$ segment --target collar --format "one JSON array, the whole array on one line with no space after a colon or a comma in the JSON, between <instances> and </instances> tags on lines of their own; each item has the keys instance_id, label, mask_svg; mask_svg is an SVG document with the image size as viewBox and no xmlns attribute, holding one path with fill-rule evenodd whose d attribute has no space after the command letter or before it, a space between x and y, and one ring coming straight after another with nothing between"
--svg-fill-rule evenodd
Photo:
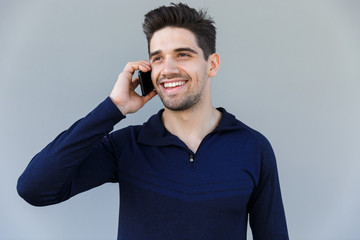
<instances>
[{"instance_id":1,"label":"collar","mask_svg":"<svg viewBox=\"0 0 360 240\"><path fill-rule=\"evenodd\" d=\"M140 143L152 146L167 146L171 145L184 146L184 143L176 136L172 134L165 128L161 117L164 110L165 109L161 109L158 113L154 115L145 123L141 126L137 140ZM229 113L223 108L217 108L222 114L222 116L218 126L214 129L212 133L228 131L237 130L243 128L245 125L241 122L235 118L235 116Z\"/></svg>"}]
</instances>

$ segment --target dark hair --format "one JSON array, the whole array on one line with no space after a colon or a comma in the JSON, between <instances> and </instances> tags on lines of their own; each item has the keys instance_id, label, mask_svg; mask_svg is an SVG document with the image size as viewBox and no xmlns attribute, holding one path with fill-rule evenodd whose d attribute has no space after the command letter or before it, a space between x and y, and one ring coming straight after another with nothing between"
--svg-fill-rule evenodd
<instances>
[{"instance_id":1,"label":"dark hair","mask_svg":"<svg viewBox=\"0 0 360 240\"><path fill-rule=\"evenodd\" d=\"M171 6L162 6L151 11L146 14L143 25L143 30L146 36L148 44L148 50L150 53L150 42L155 32L163 28L168 26L184 28L191 31L195 35L197 42L198 46L202 49L204 56L205 60L207 60L210 54L215 53L216 49L216 29L214 25L214 22L211 17L208 16L206 11L202 10L198 11L192 8L185 4L181 3L176 4L172 3Z\"/></svg>"}]
</instances>

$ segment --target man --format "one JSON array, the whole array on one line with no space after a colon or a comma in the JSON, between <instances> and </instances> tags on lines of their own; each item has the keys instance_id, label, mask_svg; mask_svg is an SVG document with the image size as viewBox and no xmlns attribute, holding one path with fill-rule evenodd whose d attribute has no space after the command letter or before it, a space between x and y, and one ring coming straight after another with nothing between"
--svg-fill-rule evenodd
<instances>
[{"instance_id":1,"label":"man","mask_svg":"<svg viewBox=\"0 0 360 240\"><path fill-rule=\"evenodd\" d=\"M18 192L29 203L40 206L62 202L79 193L108 182L120 182L120 209L118 239L142 240L147 239L204 239L209 240L246 239L248 215L254 239L288 239L285 218L274 155L269 142L259 133L243 124L221 108L217 109L211 104L210 83L219 68L220 60L215 51L215 28L212 21L204 12L195 10L182 3L150 11L145 17L143 27L148 41L149 61L129 62L119 76L109 97L89 114L75 123L35 156L18 181ZM132 126L110 133L115 125L128 114L136 112L157 93L164 104L164 109L140 126ZM151 77L156 90L143 97L134 92L140 81L132 76L136 70L151 71Z\"/></svg>"}]
</instances>

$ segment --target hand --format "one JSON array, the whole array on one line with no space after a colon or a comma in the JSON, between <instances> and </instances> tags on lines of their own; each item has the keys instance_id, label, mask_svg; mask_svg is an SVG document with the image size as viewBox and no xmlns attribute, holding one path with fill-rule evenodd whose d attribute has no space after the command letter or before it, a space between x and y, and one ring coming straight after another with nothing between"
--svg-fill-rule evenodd
<instances>
[{"instance_id":1,"label":"hand","mask_svg":"<svg viewBox=\"0 0 360 240\"><path fill-rule=\"evenodd\" d=\"M150 63L146 61L140 61L136 62L129 62L125 67L122 73L120 73L110 95L110 98L119 109L123 115L136 112L142 107L157 94L153 91L145 96L141 96L134 91L139 84L139 80L138 77L134 78L133 79L133 75L136 70L140 70L144 72L150 71L151 69Z\"/></svg>"}]
</instances>

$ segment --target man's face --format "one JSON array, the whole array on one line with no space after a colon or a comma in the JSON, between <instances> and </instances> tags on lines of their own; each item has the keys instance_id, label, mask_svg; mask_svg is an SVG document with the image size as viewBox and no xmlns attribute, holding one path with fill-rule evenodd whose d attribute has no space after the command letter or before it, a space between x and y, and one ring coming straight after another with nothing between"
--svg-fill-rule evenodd
<instances>
[{"instance_id":1,"label":"man's face","mask_svg":"<svg viewBox=\"0 0 360 240\"><path fill-rule=\"evenodd\" d=\"M150 42L150 61L152 69L152 79L157 92L166 108L173 110L179 111L188 109L209 98L210 92L210 88L208 72L210 63L204 59L202 48L198 47L195 35L190 31L184 28L166 27L155 32Z\"/></svg>"}]
</instances>

